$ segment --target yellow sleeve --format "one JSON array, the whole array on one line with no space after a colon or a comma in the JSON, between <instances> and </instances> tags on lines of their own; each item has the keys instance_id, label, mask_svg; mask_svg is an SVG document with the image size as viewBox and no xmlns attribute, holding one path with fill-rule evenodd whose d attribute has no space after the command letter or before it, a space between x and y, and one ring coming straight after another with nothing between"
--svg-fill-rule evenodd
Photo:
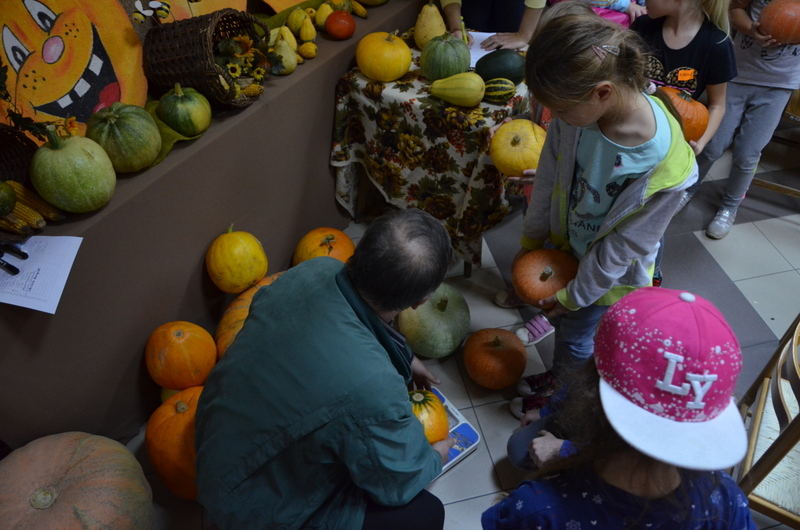
<instances>
[{"instance_id":1,"label":"yellow sleeve","mask_svg":"<svg viewBox=\"0 0 800 530\"><path fill-rule=\"evenodd\" d=\"M536 9L542 9L544 8L546 4L546 0L525 0L524 3L527 8ZM442 0L445 1L447 0Z\"/></svg>"},{"instance_id":2,"label":"yellow sleeve","mask_svg":"<svg viewBox=\"0 0 800 530\"><path fill-rule=\"evenodd\" d=\"M461 5L463 1L459 0L440 0L441 7L443 10L445 6L452 4L456 4Z\"/></svg>"}]
</instances>

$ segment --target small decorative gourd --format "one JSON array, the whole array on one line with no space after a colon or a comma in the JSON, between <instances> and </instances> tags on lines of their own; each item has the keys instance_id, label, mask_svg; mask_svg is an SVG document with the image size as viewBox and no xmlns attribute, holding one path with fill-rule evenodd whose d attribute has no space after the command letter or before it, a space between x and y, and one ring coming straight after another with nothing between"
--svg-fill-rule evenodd
<instances>
[{"instance_id":1,"label":"small decorative gourd","mask_svg":"<svg viewBox=\"0 0 800 530\"><path fill-rule=\"evenodd\" d=\"M394 33L380 32L374 32L366 35L359 41L356 51L356 63L363 74L372 80L386 83L394 81L407 73L410 67L412 59L411 51L406 43Z\"/></svg>"},{"instance_id":2,"label":"small decorative gourd","mask_svg":"<svg viewBox=\"0 0 800 530\"><path fill-rule=\"evenodd\" d=\"M489 150L493 163L502 174L509 176L522 176L524 170L537 168L541 152L546 136L545 130L530 120L521 118L512 120L504 123L496 130L491 140Z\"/></svg>"},{"instance_id":3,"label":"small decorative gourd","mask_svg":"<svg viewBox=\"0 0 800 530\"><path fill-rule=\"evenodd\" d=\"M478 331L469 336L464 346L463 359L467 373L474 382L483 387L494 390L504 389L516 383L523 375L527 362L527 353L525 347L519 338L512 332L506 329L498 328L487 328Z\"/></svg>"},{"instance_id":4,"label":"small decorative gourd","mask_svg":"<svg viewBox=\"0 0 800 530\"><path fill-rule=\"evenodd\" d=\"M446 25L438 6L435 4L433 0L429 0L422 8L416 20L414 28L414 40L418 49L423 50L426 44L432 39L447 33Z\"/></svg>"},{"instance_id":5,"label":"small decorative gourd","mask_svg":"<svg viewBox=\"0 0 800 530\"><path fill-rule=\"evenodd\" d=\"M453 37L448 32L431 39L424 46L420 58L420 73L431 82L465 72L470 68L470 52L468 47L462 39Z\"/></svg>"},{"instance_id":6,"label":"small decorative gourd","mask_svg":"<svg viewBox=\"0 0 800 530\"><path fill-rule=\"evenodd\" d=\"M227 293L237 294L252 286L266 275L268 268L268 260L261 243L254 235L244 231L234 231L231 224L226 232L215 238L206 254L205 263L208 274L216 286L221 290Z\"/></svg>"},{"instance_id":7,"label":"small decorative gourd","mask_svg":"<svg viewBox=\"0 0 800 530\"><path fill-rule=\"evenodd\" d=\"M206 97L193 88L189 87L183 87L176 82L174 88L161 97L156 108L156 114L162 122L180 134L187 137L195 137L206 131L211 124L212 112L210 104Z\"/></svg>"},{"instance_id":8,"label":"small decorative gourd","mask_svg":"<svg viewBox=\"0 0 800 530\"><path fill-rule=\"evenodd\" d=\"M160 153L162 140L158 127L150 114L143 107L116 102L111 105L91 115L87 122L85 136L95 141L106 151L117 173L135 172L150 166Z\"/></svg>"},{"instance_id":9,"label":"small decorative gourd","mask_svg":"<svg viewBox=\"0 0 800 530\"><path fill-rule=\"evenodd\" d=\"M430 94L452 104L467 107L472 107L478 105L484 96L485 84L482 78L473 72L465 72L434 81L431 85L430 90Z\"/></svg>"},{"instance_id":10,"label":"small decorative gourd","mask_svg":"<svg viewBox=\"0 0 800 530\"><path fill-rule=\"evenodd\" d=\"M213 337L201 326L185 321L173 321L161 325L149 335L145 348L145 362L148 372L153 380L162 387L175 390L182 390L189 387L203 384L217 361L217 348Z\"/></svg>"},{"instance_id":11,"label":"small decorative gourd","mask_svg":"<svg viewBox=\"0 0 800 530\"><path fill-rule=\"evenodd\" d=\"M476 61L475 68L475 72L479 75L486 81L498 78L503 78L511 80L515 85L520 83L524 80L525 61L523 56L515 50L507 49L498 49L487 54Z\"/></svg>"},{"instance_id":12,"label":"small decorative gourd","mask_svg":"<svg viewBox=\"0 0 800 530\"><path fill-rule=\"evenodd\" d=\"M702 137L708 127L709 114L708 110L704 104L692 98L689 92L671 87L662 87L659 89L666 93L681 117L684 135L686 141L697 141Z\"/></svg>"},{"instance_id":13,"label":"small decorative gourd","mask_svg":"<svg viewBox=\"0 0 800 530\"><path fill-rule=\"evenodd\" d=\"M578 259L568 252L558 249L537 249L526 253L515 261L512 267L512 283L520 298L532 305L539 306L539 301L552 295L564 288L577 274L579 263Z\"/></svg>"},{"instance_id":14,"label":"small decorative gourd","mask_svg":"<svg viewBox=\"0 0 800 530\"><path fill-rule=\"evenodd\" d=\"M421 389L408 392L412 407L412 411L422 424L428 442L432 444L445 439L449 436L449 424L446 411L443 404L436 394L430 391Z\"/></svg>"}]
</instances>

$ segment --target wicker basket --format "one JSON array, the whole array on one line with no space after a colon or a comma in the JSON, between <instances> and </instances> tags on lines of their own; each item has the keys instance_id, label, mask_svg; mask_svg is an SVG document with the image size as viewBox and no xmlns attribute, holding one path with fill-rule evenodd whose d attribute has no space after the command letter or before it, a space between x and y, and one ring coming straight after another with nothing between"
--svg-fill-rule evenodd
<instances>
[{"instance_id":1,"label":"wicker basket","mask_svg":"<svg viewBox=\"0 0 800 530\"><path fill-rule=\"evenodd\" d=\"M256 30L256 24L264 29L267 36L270 28L251 15L234 9L224 9L215 12L153 27L147 33L144 44L144 69L151 93L162 94L174 87L175 83L196 89L208 98L226 105L241 107L249 106L256 98L236 96L235 82L227 71L214 62L214 50L217 43L222 40L244 34L252 38L254 43L260 42L261 38Z\"/></svg>"},{"instance_id":2,"label":"wicker basket","mask_svg":"<svg viewBox=\"0 0 800 530\"><path fill-rule=\"evenodd\" d=\"M37 144L23 132L15 128L5 124L0 124L0 180L14 180L23 183L27 180L33 156L38 148Z\"/></svg>"}]
</instances>

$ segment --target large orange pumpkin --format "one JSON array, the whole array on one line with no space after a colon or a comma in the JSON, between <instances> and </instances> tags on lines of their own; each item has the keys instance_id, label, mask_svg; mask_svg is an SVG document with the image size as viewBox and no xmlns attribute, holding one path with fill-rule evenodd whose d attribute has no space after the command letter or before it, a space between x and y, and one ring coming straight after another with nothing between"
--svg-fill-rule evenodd
<instances>
[{"instance_id":1,"label":"large orange pumpkin","mask_svg":"<svg viewBox=\"0 0 800 530\"><path fill-rule=\"evenodd\" d=\"M528 252L514 262L512 269L512 283L518 295L525 301L538 307L540 300L549 297L565 287L576 276L579 262L575 257L568 252L556 249L539 249Z\"/></svg>"},{"instance_id":2,"label":"large orange pumpkin","mask_svg":"<svg viewBox=\"0 0 800 530\"><path fill-rule=\"evenodd\" d=\"M14 451L0 462L0 527L7 529L34 528L63 530L93 528L113 528L117 530L150 530L153 523L153 509L151 488L137 459L123 444L105 437L79 432L66 432L37 439Z\"/></svg>"},{"instance_id":3,"label":"large orange pumpkin","mask_svg":"<svg viewBox=\"0 0 800 530\"><path fill-rule=\"evenodd\" d=\"M252 287L244 291L229 304L222 316L215 333L215 338L217 350L217 359L221 358L227 349L233 342L238 333L243 326L245 320L249 314L249 309L254 295L260 288L272 284L283 272L279 272L264 278L258 282Z\"/></svg>"},{"instance_id":4,"label":"large orange pumpkin","mask_svg":"<svg viewBox=\"0 0 800 530\"><path fill-rule=\"evenodd\" d=\"M197 406L203 387L197 386L182 390L161 404L153 413L147 423L145 434L145 443L148 455L154 469L161 480L170 491L182 498L195 501L197 494L195 464L196 460L195 435L195 418Z\"/></svg>"},{"instance_id":5,"label":"large orange pumpkin","mask_svg":"<svg viewBox=\"0 0 800 530\"><path fill-rule=\"evenodd\" d=\"M208 331L198 325L184 321L174 321L163 324L151 333L145 348L145 360L148 373L158 385L168 389L180 390L203 384L217 361L217 348L214 339Z\"/></svg>"},{"instance_id":6,"label":"large orange pumpkin","mask_svg":"<svg viewBox=\"0 0 800 530\"><path fill-rule=\"evenodd\" d=\"M707 129L709 116L708 110L704 104L692 98L689 92L671 87L661 87L661 89L669 98L681 117L684 135L686 141L696 141L700 139Z\"/></svg>"},{"instance_id":7,"label":"large orange pumpkin","mask_svg":"<svg viewBox=\"0 0 800 530\"><path fill-rule=\"evenodd\" d=\"M443 404L436 394L427 390L420 389L408 392L412 407L412 411L422 424L428 442L432 444L439 441L443 440L449 436L449 424L447 414Z\"/></svg>"},{"instance_id":8,"label":"large orange pumpkin","mask_svg":"<svg viewBox=\"0 0 800 530\"><path fill-rule=\"evenodd\" d=\"M292 261L293 266L310 259L321 256L327 256L335 258L345 263L354 252L355 246L349 236L340 230L332 228L322 227L311 231L302 237L295 250Z\"/></svg>"},{"instance_id":9,"label":"large orange pumpkin","mask_svg":"<svg viewBox=\"0 0 800 530\"><path fill-rule=\"evenodd\" d=\"M494 390L504 389L516 383L523 375L527 362L527 353L525 347L519 338L509 330L497 328L486 328L473 333L466 341L463 353L463 359L466 370L471 379L480 386Z\"/></svg>"},{"instance_id":10,"label":"large orange pumpkin","mask_svg":"<svg viewBox=\"0 0 800 530\"><path fill-rule=\"evenodd\" d=\"M800 1L796 0L771 0L763 9L759 18L759 30L762 34L769 35L778 42L785 45L792 45L800 43Z\"/></svg>"}]
</instances>

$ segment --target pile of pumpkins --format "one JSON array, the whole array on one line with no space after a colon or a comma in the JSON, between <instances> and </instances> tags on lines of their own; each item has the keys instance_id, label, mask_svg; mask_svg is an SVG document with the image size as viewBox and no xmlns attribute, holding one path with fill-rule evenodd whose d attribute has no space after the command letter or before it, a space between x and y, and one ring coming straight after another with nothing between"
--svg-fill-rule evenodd
<instances>
[{"instance_id":1,"label":"pile of pumpkins","mask_svg":"<svg viewBox=\"0 0 800 530\"><path fill-rule=\"evenodd\" d=\"M87 121L85 136L73 135L61 136L54 125L47 126L47 141L35 151L30 168L30 178L34 191L18 183L8 183L13 189L12 201L3 201L2 215L9 224L0 224L0 228L24 235L34 229L44 228L45 220L63 220L63 212L76 213L88 213L100 209L110 201L115 191L118 174L138 172L151 166L162 154L162 130L186 139L197 138L209 128L212 117L211 105L206 97L191 87L183 87L177 82L173 89L164 94L154 106L152 113L136 105L117 102L92 114ZM17 202L33 211L20 210ZM5 211L10 204L13 209Z\"/></svg>"}]
</instances>

